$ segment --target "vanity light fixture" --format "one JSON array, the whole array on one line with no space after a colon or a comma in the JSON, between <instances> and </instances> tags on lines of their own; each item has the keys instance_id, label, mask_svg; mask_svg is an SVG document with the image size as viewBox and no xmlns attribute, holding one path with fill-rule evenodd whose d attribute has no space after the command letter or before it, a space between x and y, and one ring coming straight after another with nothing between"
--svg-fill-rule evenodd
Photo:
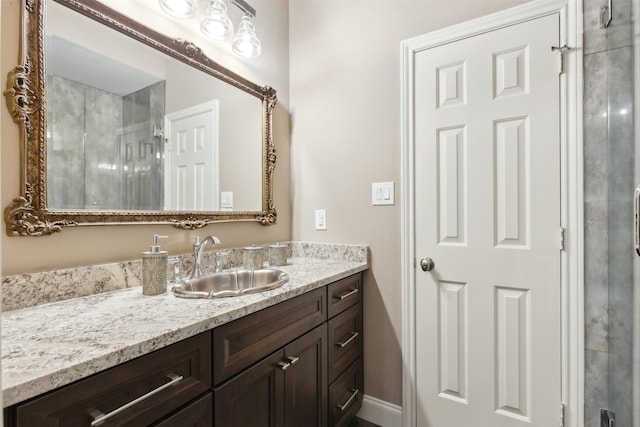
<instances>
[{"instance_id":1,"label":"vanity light fixture","mask_svg":"<svg viewBox=\"0 0 640 427\"><path fill-rule=\"evenodd\" d=\"M223 41L229 39L233 32L233 25L227 14L227 7L223 0L210 0L205 16L201 23L200 27L203 34L214 40Z\"/></svg>"},{"instance_id":2,"label":"vanity light fixture","mask_svg":"<svg viewBox=\"0 0 640 427\"><path fill-rule=\"evenodd\" d=\"M237 54L249 58L253 58L258 57L261 53L261 43L256 34L254 26L249 15L244 15L241 20L237 33L233 39L232 50Z\"/></svg>"},{"instance_id":3,"label":"vanity light fixture","mask_svg":"<svg viewBox=\"0 0 640 427\"><path fill-rule=\"evenodd\" d=\"M197 0L159 0L159 4L161 8L164 12L177 19L190 19L195 18L198 14L198 5Z\"/></svg>"},{"instance_id":4,"label":"vanity light fixture","mask_svg":"<svg viewBox=\"0 0 640 427\"><path fill-rule=\"evenodd\" d=\"M238 29L232 41L232 51L238 55L249 58L257 58L261 53L261 43L256 34L255 27L251 20L256 14L256 10L243 0L229 0L233 4L245 13L239 24ZM224 0L206 0L208 5L200 24L200 30L207 37L213 40L220 41L228 40L233 33L233 24L227 14L227 7ZM160 6L164 12L177 19L192 19L198 15L198 0L159 0Z\"/></svg>"}]
</instances>

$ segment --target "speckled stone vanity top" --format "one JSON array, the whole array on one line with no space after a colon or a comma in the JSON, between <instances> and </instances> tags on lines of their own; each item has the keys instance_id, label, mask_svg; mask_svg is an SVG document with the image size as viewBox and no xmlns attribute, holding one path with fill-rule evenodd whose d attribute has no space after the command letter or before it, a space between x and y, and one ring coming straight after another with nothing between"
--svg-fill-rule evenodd
<instances>
[{"instance_id":1,"label":"speckled stone vanity top","mask_svg":"<svg viewBox=\"0 0 640 427\"><path fill-rule=\"evenodd\" d=\"M145 354L259 310L369 268L366 260L342 260L297 257L289 259L289 264L280 268L289 274L291 280L280 288L262 293L222 299L183 299L175 297L171 292L158 296L143 296L140 287L118 290L6 312L2 316L2 375L3 403L6 407Z\"/></svg>"}]
</instances>

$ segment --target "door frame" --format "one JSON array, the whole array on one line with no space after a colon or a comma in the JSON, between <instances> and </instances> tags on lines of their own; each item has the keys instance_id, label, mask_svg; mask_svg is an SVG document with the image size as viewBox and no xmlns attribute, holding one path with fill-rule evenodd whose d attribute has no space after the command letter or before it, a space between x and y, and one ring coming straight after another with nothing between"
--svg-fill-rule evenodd
<instances>
[{"instance_id":1,"label":"door frame","mask_svg":"<svg viewBox=\"0 0 640 427\"><path fill-rule=\"evenodd\" d=\"M420 51L554 13L560 13L560 46L566 45L572 48L564 55L564 73L560 76L561 118L560 153L561 225L564 229L564 249L561 253L561 314L562 320L561 399L558 403L558 412L564 410L564 426L579 427L584 423L584 307L583 301L584 231L583 207L582 74L582 3L576 0L536 0L522 5L406 40L401 43L401 184L401 271L402 293L403 427L416 427L417 397L416 383L415 268L417 256L415 252L415 206L413 108L414 55Z\"/></svg>"}]
</instances>

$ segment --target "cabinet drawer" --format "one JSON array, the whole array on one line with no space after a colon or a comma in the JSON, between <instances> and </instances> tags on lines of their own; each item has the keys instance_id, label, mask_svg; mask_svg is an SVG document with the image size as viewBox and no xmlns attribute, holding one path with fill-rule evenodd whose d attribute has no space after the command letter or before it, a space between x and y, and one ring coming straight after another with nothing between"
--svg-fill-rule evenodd
<instances>
[{"instance_id":1,"label":"cabinet drawer","mask_svg":"<svg viewBox=\"0 0 640 427\"><path fill-rule=\"evenodd\" d=\"M263 310L218 327L213 331L214 359L213 370L214 384L218 384L244 369L318 325L326 321L326 301L324 288L320 288Z\"/></svg>"},{"instance_id":2,"label":"cabinet drawer","mask_svg":"<svg viewBox=\"0 0 640 427\"><path fill-rule=\"evenodd\" d=\"M149 425L184 405L211 388L211 334L207 332L185 340L79 381L17 407L16 419L18 427L37 426L89 426L94 419L101 417L105 420L102 426L132 426Z\"/></svg>"},{"instance_id":3,"label":"cabinet drawer","mask_svg":"<svg viewBox=\"0 0 640 427\"><path fill-rule=\"evenodd\" d=\"M337 376L362 354L363 349L362 316L361 304L357 304L338 315L328 322L328 352L329 382L333 381Z\"/></svg>"},{"instance_id":4,"label":"cabinet drawer","mask_svg":"<svg viewBox=\"0 0 640 427\"><path fill-rule=\"evenodd\" d=\"M330 318L362 300L362 274L358 273L328 285L328 317Z\"/></svg>"},{"instance_id":5,"label":"cabinet drawer","mask_svg":"<svg viewBox=\"0 0 640 427\"><path fill-rule=\"evenodd\" d=\"M329 389L329 426L333 427L348 425L349 420L357 413L361 406L364 393L363 386L363 373L362 358L358 358L354 363L347 368L331 385Z\"/></svg>"}]
</instances>

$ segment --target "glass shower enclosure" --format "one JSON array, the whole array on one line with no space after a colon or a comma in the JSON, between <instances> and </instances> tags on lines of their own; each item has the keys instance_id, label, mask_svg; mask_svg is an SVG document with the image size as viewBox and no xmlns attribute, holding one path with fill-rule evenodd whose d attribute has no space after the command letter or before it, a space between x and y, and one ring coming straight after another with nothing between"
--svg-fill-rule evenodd
<instances>
[{"instance_id":1,"label":"glass shower enclosure","mask_svg":"<svg viewBox=\"0 0 640 427\"><path fill-rule=\"evenodd\" d=\"M640 122L640 116L635 106L640 98L639 56L640 0L583 0L584 16L584 161L585 267L584 271L585 367L585 392L584 427L640 427L640 258L634 249L634 192L640 181L640 138L634 124Z\"/></svg>"}]
</instances>

